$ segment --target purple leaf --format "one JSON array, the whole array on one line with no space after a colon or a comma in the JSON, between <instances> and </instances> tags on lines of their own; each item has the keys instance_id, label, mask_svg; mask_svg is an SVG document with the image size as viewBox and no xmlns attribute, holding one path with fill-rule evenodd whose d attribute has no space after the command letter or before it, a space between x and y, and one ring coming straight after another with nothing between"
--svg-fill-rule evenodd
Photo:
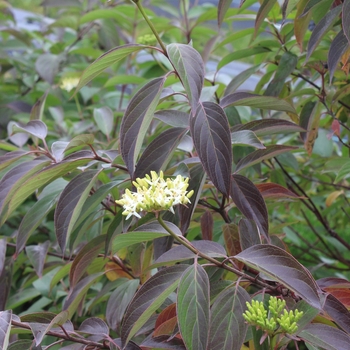
<instances>
[{"instance_id":1,"label":"purple leaf","mask_svg":"<svg viewBox=\"0 0 350 350\"><path fill-rule=\"evenodd\" d=\"M210 211L206 210L204 214L201 216L200 220L202 236L203 240L205 240L212 241L213 231L214 222L212 213Z\"/></svg>"},{"instance_id":2,"label":"purple leaf","mask_svg":"<svg viewBox=\"0 0 350 350\"><path fill-rule=\"evenodd\" d=\"M295 132L299 132L306 131L302 127L289 121L280 119L275 119L267 118L265 119L257 120L249 122L244 124L236 125L230 130L233 132L244 130L250 130L254 132L258 136L264 136L279 133Z\"/></svg>"},{"instance_id":3,"label":"purple leaf","mask_svg":"<svg viewBox=\"0 0 350 350\"><path fill-rule=\"evenodd\" d=\"M230 188L230 181L232 158L232 153L231 138L228 121L224 111L219 105L211 102L204 102L203 105L199 105L195 115L191 120L191 132L195 147L201 160L203 167L213 183L218 190L228 197Z\"/></svg>"},{"instance_id":4,"label":"purple leaf","mask_svg":"<svg viewBox=\"0 0 350 350\"><path fill-rule=\"evenodd\" d=\"M243 317L243 314L246 309L246 302L250 301L249 295L242 287L238 286L237 288L233 287L227 288L217 296L211 310L210 332L209 336L210 342L208 347L212 350L240 350L244 341L248 326Z\"/></svg>"},{"instance_id":5,"label":"purple leaf","mask_svg":"<svg viewBox=\"0 0 350 350\"><path fill-rule=\"evenodd\" d=\"M0 208L1 212L2 224L6 219L9 211L8 204L13 198L14 193L21 188L27 179L32 175L37 172L50 163L49 161L41 159L33 160L23 163L16 166L10 170L4 175L0 181Z\"/></svg>"},{"instance_id":6,"label":"purple leaf","mask_svg":"<svg viewBox=\"0 0 350 350\"><path fill-rule=\"evenodd\" d=\"M28 104L27 102L21 101L13 101L9 103L5 106L17 113L30 113L32 108L32 105Z\"/></svg>"},{"instance_id":7,"label":"purple leaf","mask_svg":"<svg viewBox=\"0 0 350 350\"><path fill-rule=\"evenodd\" d=\"M242 130L238 131L235 131L231 133L231 141L234 146L237 145L245 145L254 147L260 149L265 149L266 147L262 144L253 131L247 130Z\"/></svg>"},{"instance_id":8,"label":"purple leaf","mask_svg":"<svg viewBox=\"0 0 350 350\"><path fill-rule=\"evenodd\" d=\"M235 259L243 262L247 265L271 277L287 287L288 288L301 297L312 306L320 310L321 309L321 302L320 297L322 292L317 285L310 272L303 266L290 254L278 247L270 245L254 245L235 256Z\"/></svg>"},{"instance_id":9,"label":"purple leaf","mask_svg":"<svg viewBox=\"0 0 350 350\"><path fill-rule=\"evenodd\" d=\"M170 340L168 336L161 336L157 337L149 337L144 340L141 345L142 346L146 348L152 348L166 350L166 349L173 350L186 350L186 349L181 340L175 337L176 338L170 338Z\"/></svg>"},{"instance_id":10,"label":"purple leaf","mask_svg":"<svg viewBox=\"0 0 350 350\"><path fill-rule=\"evenodd\" d=\"M120 135L120 139L121 155L132 178L133 178L134 174L136 160L139 155L144 137L152 120L154 112L158 103L163 86L166 79L166 76L164 77L154 79L141 88L133 97L129 103L122 120Z\"/></svg>"},{"instance_id":11,"label":"purple leaf","mask_svg":"<svg viewBox=\"0 0 350 350\"><path fill-rule=\"evenodd\" d=\"M197 108L203 86L205 73L203 60L199 53L189 45L173 43L167 46L167 51L169 58L177 73L187 93L193 116Z\"/></svg>"},{"instance_id":12,"label":"purple leaf","mask_svg":"<svg viewBox=\"0 0 350 350\"><path fill-rule=\"evenodd\" d=\"M61 194L57 204L54 216L55 229L57 240L63 253L65 251L67 239L72 231L77 220L81 212L82 207L89 195L92 187L97 178L98 175L101 170L88 170L83 172L70 181Z\"/></svg>"},{"instance_id":13,"label":"purple leaf","mask_svg":"<svg viewBox=\"0 0 350 350\"><path fill-rule=\"evenodd\" d=\"M104 246L105 241L106 237L105 235L101 235L94 238L83 247L75 257L72 264L69 277L71 289L75 286L83 276L85 272L89 267L92 262L98 255Z\"/></svg>"},{"instance_id":14,"label":"purple leaf","mask_svg":"<svg viewBox=\"0 0 350 350\"><path fill-rule=\"evenodd\" d=\"M343 4L342 15L342 26L344 33L347 38L349 44L350 46L350 0L344 0Z\"/></svg>"},{"instance_id":15,"label":"purple leaf","mask_svg":"<svg viewBox=\"0 0 350 350\"><path fill-rule=\"evenodd\" d=\"M95 317L90 317L92 318L88 318L83 321L79 328L79 331L85 333L89 335L98 335L102 337L99 339L102 339L109 334L109 329L107 325L102 319Z\"/></svg>"},{"instance_id":16,"label":"purple leaf","mask_svg":"<svg viewBox=\"0 0 350 350\"><path fill-rule=\"evenodd\" d=\"M171 249L160 256L151 267L153 268L187 260L195 258L197 255L184 246L182 244ZM199 241L194 241L190 243L199 251L211 257L220 257L227 258L226 252L222 245L216 242L210 241L206 241L203 240Z\"/></svg>"},{"instance_id":17,"label":"purple leaf","mask_svg":"<svg viewBox=\"0 0 350 350\"><path fill-rule=\"evenodd\" d=\"M345 35L344 34L343 30L340 30L340 31L333 40L330 46L328 53L328 65L330 81L331 83L336 70L338 66L338 63L343 55L349 47L349 43Z\"/></svg>"},{"instance_id":18,"label":"purple leaf","mask_svg":"<svg viewBox=\"0 0 350 350\"><path fill-rule=\"evenodd\" d=\"M178 145L183 137L187 133L187 129L181 128L172 128L166 130L159 135L148 145L138 161L136 167L134 177L137 178L139 177L142 178L147 174L148 174L152 171L158 172L165 169Z\"/></svg>"},{"instance_id":19,"label":"purple leaf","mask_svg":"<svg viewBox=\"0 0 350 350\"><path fill-rule=\"evenodd\" d=\"M47 127L42 121L38 120L34 120L30 121L26 124L20 122L16 122L13 126L13 130L16 131L24 131L36 137L43 140L46 138L47 134Z\"/></svg>"},{"instance_id":20,"label":"purple leaf","mask_svg":"<svg viewBox=\"0 0 350 350\"><path fill-rule=\"evenodd\" d=\"M139 280L135 279L136 280L125 280L125 282L117 287L113 292L109 298L106 309L106 319L111 329L118 331L122 320L124 316L125 311L137 290L139 286Z\"/></svg>"},{"instance_id":21,"label":"purple leaf","mask_svg":"<svg viewBox=\"0 0 350 350\"><path fill-rule=\"evenodd\" d=\"M257 226L254 221L246 219L241 219L239 222L238 228L239 232L240 240L242 250L244 250L255 245L261 244L261 241Z\"/></svg>"},{"instance_id":22,"label":"purple leaf","mask_svg":"<svg viewBox=\"0 0 350 350\"><path fill-rule=\"evenodd\" d=\"M310 324L303 330L297 336L306 342L318 347L329 350L346 350L350 349L350 336L344 332L334 327L329 326L324 324L316 323Z\"/></svg>"},{"instance_id":23,"label":"purple leaf","mask_svg":"<svg viewBox=\"0 0 350 350\"><path fill-rule=\"evenodd\" d=\"M237 173L244 169L253 165L261 162L264 160L269 159L276 156L289 151L297 149L298 147L278 145L274 145L270 146L267 146L265 149L259 150L254 151L242 159L237 163L236 168L234 173Z\"/></svg>"},{"instance_id":24,"label":"purple leaf","mask_svg":"<svg viewBox=\"0 0 350 350\"><path fill-rule=\"evenodd\" d=\"M309 59L311 55L321 40L328 30L332 27L334 23L337 19L338 18L341 11L341 6L339 5L328 12L318 23L313 30L310 39L308 43L307 54L305 62Z\"/></svg>"},{"instance_id":25,"label":"purple leaf","mask_svg":"<svg viewBox=\"0 0 350 350\"><path fill-rule=\"evenodd\" d=\"M333 319L335 323L339 326L346 332L350 335L350 313L348 309L334 296L332 294L328 294L326 300L323 310Z\"/></svg>"},{"instance_id":26,"label":"purple leaf","mask_svg":"<svg viewBox=\"0 0 350 350\"><path fill-rule=\"evenodd\" d=\"M181 111L175 110L160 110L160 111L155 112L154 117L171 126L176 127L185 128L189 128L189 114Z\"/></svg>"},{"instance_id":27,"label":"purple leaf","mask_svg":"<svg viewBox=\"0 0 350 350\"><path fill-rule=\"evenodd\" d=\"M331 287L344 288L349 288L350 290L350 282L347 280L342 278L332 277L324 277L326 278L322 278L316 281L319 287L323 289Z\"/></svg>"},{"instance_id":28,"label":"purple leaf","mask_svg":"<svg viewBox=\"0 0 350 350\"><path fill-rule=\"evenodd\" d=\"M16 151L14 151L5 153L4 155L0 156L0 170L4 169L19 159L25 156L30 154L30 152L27 152L20 150Z\"/></svg>"},{"instance_id":29,"label":"purple leaf","mask_svg":"<svg viewBox=\"0 0 350 350\"><path fill-rule=\"evenodd\" d=\"M194 190L194 194L191 198L191 203L186 206L179 206L178 211L179 209L180 223L180 228L182 233L185 234L190 224L192 216L202 193L202 189L205 183L206 175L201 164L199 164L194 166L194 167L190 169L190 178L188 191Z\"/></svg>"},{"instance_id":30,"label":"purple leaf","mask_svg":"<svg viewBox=\"0 0 350 350\"><path fill-rule=\"evenodd\" d=\"M232 0L220 0L218 6L218 26L221 27L221 25L225 16L226 13L230 6L232 2Z\"/></svg>"},{"instance_id":31,"label":"purple leaf","mask_svg":"<svg viewBox=\"0 0 350 350\"><path fill-rule=\"evenodd\" d=\"M127 309L123 319L121 335L122 335L122 342L124 347L136 333L162 304L169 295L177 288L179 280L182 274L189 265L176 265L165 269L163 269L154 275L143 284L135 296Z\"/></svg>"},{"instance_id":32,"label":"purple leaf","mask_svg":"<svg viewBox=\"0 0 350 350\"><path fill-rule=\"evenodd\" d=\"M288 102L282 99L276 97L268 96L263 96L251 93L245 92L236 92L226 96L221 100L220 104L223 109L229 106L248 106L254 108L281 111L289 112L294 114L298 114L297 113L292 105Z\"/></svg>"},{"instance_id":33,"label":"purple leaf","mask_svg":"<svg viewBox=\"0 0 350 350\"><path fill-rule=\"evenodd\" d=\"M46 258L50 243L50 241L46 241L45 243L40 243L37 245L27 246L25 250L27 255L30 262L33 266L35 271L39 277L40 279L42 276L42 274Z\"/></svg>"},{"instance_id":34,"label":"purple leaf","mask_svg":"<svg viewBox=\"0 0 350 350\"><path fill-rule=\"evenodd\" d=\"M230 194L232 199L236 205L239 210L249 219L254 221L258 227L260 234L263 235L269 242L268 227L268 214L265 202L262 196L259 191L256 187L250 180L243 176L239 175L232 175L231 188Z\"/></svg>"},{"instance_id":35,"label":"purple leaf","mask_svg":"<svg viewBox=\"0 0 350 350\"><path fill-rule=\"evenodd\" d=\"M107 68L131 54L141 50L147 48L147 46L135 44L127 44L110 50L102 55L98 58L83 72L78 85L75 92L76 93L84 86L101 73Z\"/></svg>"},{"instance_id":36,"label":"purple leaf","mask_svg":"<svg viewBox=\"0 0 350 350\"><path fill-rule=\"evenodd\" d=\"M67 310L69 314L69 317L72 317L88 290L91 286L93 284L97 281L96 280L105 274L105 272L99 272L101 273L96 273L92 275L90 275L84 278L79 282L77 284L74 288L71 289L68 295L63 304L63 310Z\"/></svg>"},{"instance_id":37,"label":"purple leaf","mask_svg":"<svg viewBox=\"0 0 350 350\"><path fill-rule=\"evenodd\" d=\"M6 311L0 311L0 348L3 349L7 349L9 344L9 340L11 328L12 313L11 309Z\"/></svg>"},{"instance_id":38,"label":"purple leaf","mask_svg":"<svg viewBox=\"0 0 350 350\"><path fill-rule=\"evenodd\" d=\"M207 349L209 332L210 307L209 288L209 278L204 268L195 261L195 263L187 268L183 273L179 282L177 293L177 317L181 336L187 349L198 350Z\"/></svg>"},{"instance_id":39,"label":"purple leaf","mask_svg":"<svg viewBox=\"0 0 350 350\"><path fill-rule=\"evenodd\" d=\"M63 56L53 54L49 53L44 53L39 56L35 63L35 67L37 72L43 80L47 81L49 84L53 84L56 76L59 71L59 66L63 59Z\"/></svg>"}]
</instances>

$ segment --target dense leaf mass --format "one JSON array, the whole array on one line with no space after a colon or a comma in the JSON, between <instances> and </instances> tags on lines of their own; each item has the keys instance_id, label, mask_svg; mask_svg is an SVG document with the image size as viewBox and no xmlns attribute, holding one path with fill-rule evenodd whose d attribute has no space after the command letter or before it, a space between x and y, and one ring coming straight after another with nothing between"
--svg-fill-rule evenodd
<instances>
[{"instance_id":1,"label":"dense leaf mass","mask_svg":"<svg viewBox=\"0 0 350 350\"><path fill-rule=\"evenodd\" d=\"M4 0L0 2L0 227L0 349L17 350L29 349L72 350L95 349L124 350L248 350L319 349L350 350L350 235L349 228L350 120L350 0L293 0L275 1L190 0L154 1Z\"/></svg>"}]
</instances>

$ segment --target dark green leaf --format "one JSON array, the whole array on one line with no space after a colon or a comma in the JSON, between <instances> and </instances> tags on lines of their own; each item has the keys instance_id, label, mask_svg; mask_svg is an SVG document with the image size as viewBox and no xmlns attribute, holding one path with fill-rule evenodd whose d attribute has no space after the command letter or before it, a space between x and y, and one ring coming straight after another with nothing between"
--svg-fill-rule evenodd
<instances>
[{"instance_id":1,"label":"dark green leaf","mask_svg":"<svg viewBox=\"0 0 350 350\"><path fill-rule=\"evenodd\" d=\"M235 173L237 173L244 169L253 165L259 163L264 160L269 159L283 153L293 150L297 149L298 147L278 145L271 145L273 146L268 146L264 149L254 151L239 161L236 166Z\"/></svg>"},{"instance_id":2,"label":"dark green leaf","mask_svg":"<svg viewBox=\"0 0 350 350\"><path fill-rule=\"evenodd\" d=\"M56 207L54 218L57 240L63 253L65 251L66 243L80 214L85 201L88 197L91 189L100 171L94 170L86 170L74 178L65 188L61 194Z\"/></svg>"},{"instance_id":3,"label":"dark green leaf","mask_svg":"<svg viewBox=\"0 0 350 350\"><path fill-rule=\"evenodd\" d=\"M160 271L147 280L138 291L127 309L123 319L121 336L122 334L122 340L124 347L136 333L147 321L152 315L162 304L165 300L177 287L181 276L187 267L187 265L176 265Z\"/></svg>"},{"instance_id":4,"label":"dark green leaf","mask_svg":"<svg viewBox=\"0 0 350 350\"><path fill-rule=\"evenodd\" d=\"M197 105L200 97L204 82L204 64L202 58L198 52L193 48L189 45L182 44L178 44L174 43L167 46L167 50L169 58L175 69L183 85L188 96L193 116L197 109Z\"/></svg>"},{"instance_id":5,"label":"dark green leaf","mask_svg":"<svg viewBox=\"0 0 350 350\"><path fill-rule=\"evenodd\" d=\"M209 332L209 320L210 316L209 311L210 304L209 291L209 278L204 268L195 261L194 265L189 266L183 273L179 282L177 294L177 317L181 336L188 350L203 350L207 349Z\"/></svg>"},{"instance_id":6,"label":"dark green leaf","mask_svg":"<svg viewBox=\"0 0 350 350\"><path fill-rule=\"evenodd\" d=\"M247 328L247 324L243 318L243 314L246 309L246 302L250 301L249 295L243 288L239 287L231 287L227 288L218 295L212 307L211 312L210 330L209 339L210 340L209 347L212 350L240 350L245 339Z\"/></svg>"},{"instance_id":7,"label":"dark green leaf","mask_svg":"<svg viewBox=\"0 0 350 350\"><path fill-rule=\"evenodd\" d=\"M146 174L150 174L151 171L159 172L160 170L164 171L170 160L171 160L172 156L184 135L187 133L187 129L181 128L172 128L166 130L159 135L148 145L138 161L136 167L134 177L137 178L143 178Z\"/></svg>"},{"instance_id":8,"label":"dark green leaf","mask_svg":"<svg viewBox=\"0 0 350 350\"><path fill-rule=\"evenodd\" d=\"M201 160L203 167L207 173L217 189L228 197L229 195L232 158L231 138L228 121L224 111L219 105L211 102L205 102L199 106L194 117L191 120L191 132L195 147Z\"/></svg>"},{"instance_id":9,"label":"dark green leaf","mask_svg":"<svg viewBox=\"0 0 350 350\"><path fill-rule=\"evenodd\" d=\"M226 96L222 99L220 103L221 107L225 108L229 106L248 106L254 108L282 111L289 112L295 114L297 114L293 106L288 102L284 100L274 97L267 96L263 96L246 92L236 92Z\"/></svg>"},{"instance_id":10,"label":"dark green leaf","mask_svg":"<svg viewBox=\"0 0 350 350\"><path fill-rule=\"evenodd\" d=\"M243 262L249 266L277 280L302 298L312 306L318 309L321 309L321 301L320 299L322 292L317 285L310 272L303 266L291 255L284 250L276 246L268 245L255 245L239 253L235 258L236 259Z\"/></svg>"},{"instance_id":11,"label":"dark green leaf","mask_svg":"<svg viewBox=\"0 0 350 350\"><path fill-rule=\"evenodd\" d=\"M239 175L232 175L230 196L239 210L249 219L254 221L258 227L260 234L264 236L269 241L268 228L268 214L265 202L259 191L256 187L250 180L243 176Z\"/></svg>"},{"instance_id":12,"label":"dark green leaf","mask_svg":"<svg viewBox=\"0 0 350 350\"><path fill-rule=\"evenodd\" d=\"M120 135L120 140L121 154L131 176L133 177L135 169L136 160L139 155L144 137L152 120L154 112L158 103L160 96L166 77L162 77L154 79L141 88L134 96L129 103L122 120Z\"/></svg>"},{"instance_id":13,"label":"dark green leaf","mask_svg":"<svg viewBox=\"0 0 350 350\"><path fill-rule=\"evenodd\" d=\"M298 334L298 338L299 337L306 342L319 347L323 349L332 350L349 349L350 340L350 336L344 332L334 327L329 326L324 324L317 323L313 323L308 325L305 329Z\"/></svg>"},{"instance_id":14,"label":"dark green leaf","mask_svg":"<svg viewBox=\"0 0 350 350\"><path fill-rule=\"evenodd\" d=\"M91 64L83 73L81 77L78 85L74 93L76 93L84 86L101 73L107 68L126 57L132 53L139 51L143 49L147 48L147 46L135 44L127 44L110 50L102 55Z\"/></svg>"},{"instance_id":15,"label":"dark green leaf","mask_svg":"<svg viewBox=\"0 0 350 350\"><path fill-rule=\"evenodd\" d=\"M279 96L282 90L286 80L294 70L297 64L298 60L297 56L287 51L282 56L279 62L275 75L273 79L269 84L266 89L264 95L269 96L275 96L275 97Z\"/></svg>"}]
</instances>

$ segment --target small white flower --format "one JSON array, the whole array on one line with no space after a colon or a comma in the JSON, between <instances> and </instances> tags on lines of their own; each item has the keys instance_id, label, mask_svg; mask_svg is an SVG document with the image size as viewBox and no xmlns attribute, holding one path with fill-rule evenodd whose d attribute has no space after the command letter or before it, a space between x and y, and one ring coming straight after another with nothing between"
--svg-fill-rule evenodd
<instances>
[{"instance_id":1,"label":"small white flower","mask_svg":"<svg viewBox=\"0 0 350 350\"><path fill-rule=\"evenodd\" d=\"M133 215L140 218L139 212L143 211L150 212L154 212L162 210L168 210L174 213L174 206L180 204L186 205L190 202L189 198L193 195L193 190L189 192L187 190L189 178L184 179L180 174L174 179L168 179L164 180L164 175L162 170L159 175L155 172L151 170L151 176L147 175L143 179L138 178L133 183L137 191L133 192L127 189L120 200L117 200L116 203L123 206L124 210L122 214L127 216L127 219Z\"/></svg>"},{"instance_id":2,"label":"small white flower","mask_svg":"<svg viewBox=\"0 0 350 350\"><path fill-rule=\"evenodd\" d=\"M69 92L73 89L77 87L80 79L80 75L78 75L75 73L71 74L68 74L61 78L60 84L60 88Z\"/></svg>"}]
</instances>

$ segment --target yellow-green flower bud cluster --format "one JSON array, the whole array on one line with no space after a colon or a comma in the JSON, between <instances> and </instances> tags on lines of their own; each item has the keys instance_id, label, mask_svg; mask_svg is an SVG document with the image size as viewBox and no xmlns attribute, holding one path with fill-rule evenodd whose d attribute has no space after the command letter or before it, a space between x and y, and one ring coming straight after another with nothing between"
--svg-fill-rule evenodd
<instances>
[{"instance_id":1,"label":"yellow-green flower bud cluster","mask_svg":"<svg viewBox=\"0 0 350 350\"><path fill-rule=\"evenodd\" d=\"M298 328L297 324L304 312L296 310L288 312L285 308L286 304L285 300L278 299L275 297L270 297L268 309L269 309L269 316L267 311L264 306L263 302L252 300L251 303L247 302L247 309L243 315L243 316L248 323L254 325L259 328L265 331L271 335L274 333L282 331L284 333L292 334L297 332Z\"/></svg>"},{"instance_id":2,"label":"yellow-green flower bud cluster","mask_svg":"<svg viewBox=\"0 0 350 350\"><path fill-rule=\"evenodd\" d=\"M159 175L155 171L151 171L151 176L147 175L143 178L137 178L133 183L136 189L136 192L132 192L127 189L120 200L117 200L116 203L123 206L124 210L122 214L127 216L127 219L133 215L139 218L141 217L139 213L143 211L150 212L154 212L164 210L169 210L174 213L173 206L180 204L186 205L190 202L189 198L193 195L193 191L188 192L187 189L189 179L179 175L174 179L165 179L162 170Z\"/></svg>"},{"instance_id":3,"label":"yellow-green flower bud cluster","mask_svg":"<svg viewBox=\"0 0 350 350\"><path fill-rule=\"evenodd\" d=\"M157 41L156 37L152 34L147 34L142 36L141 36L137 38L137 43L140 44L144 45L153 46L157 43Z\"/></svg>"}]
</instances>

